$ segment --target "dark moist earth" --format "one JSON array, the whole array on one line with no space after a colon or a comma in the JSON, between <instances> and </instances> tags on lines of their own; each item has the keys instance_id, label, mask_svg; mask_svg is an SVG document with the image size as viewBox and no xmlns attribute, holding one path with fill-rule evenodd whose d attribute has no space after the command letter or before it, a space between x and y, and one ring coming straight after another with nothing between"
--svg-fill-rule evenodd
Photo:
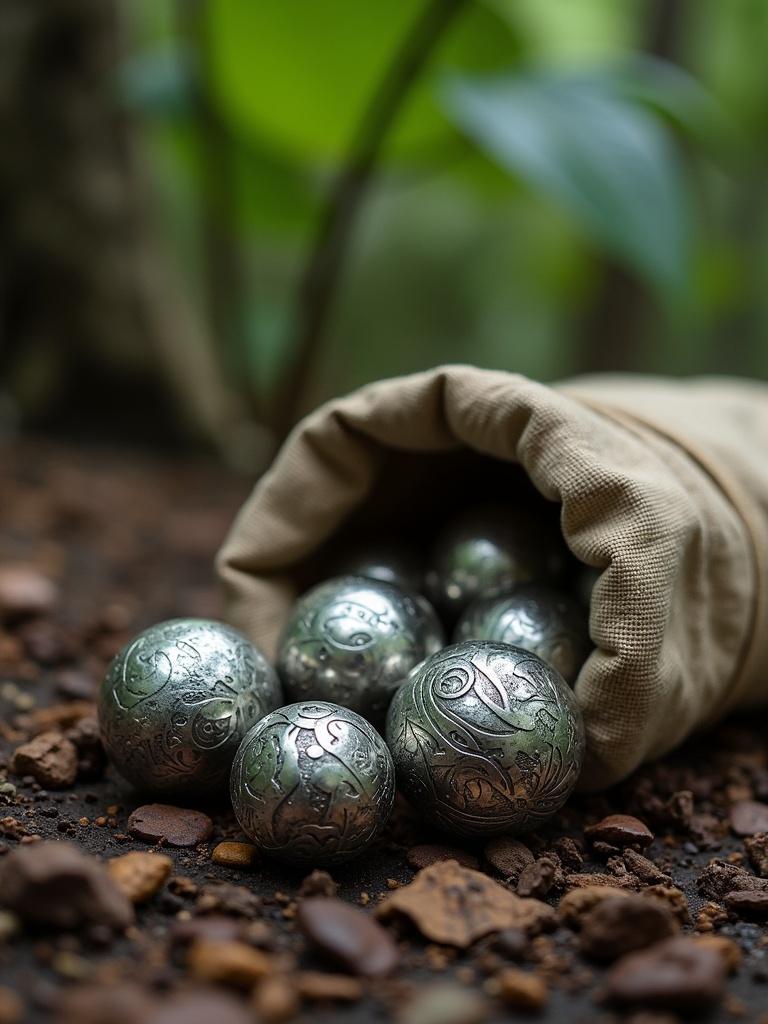
<instances>
[{"instance_id":1,"label":"dark moist earth","mask_svg":"<svg viewBox=\"0 0 768 1024\"><path fill-rule=\"evenodd\" d=\"M385 839L367 856L341 870L305 878L254 856L224 802L214 807L155 808L125 787L104 763L93 718L93 694L108 660L131 635L152 622L179 615L220 616L210 560L248 488L207 462L25 441L4 452L0 585L0 735L0 1024L23 1020L160 1024L268 1020L395 1020L411 1024L462 1024L536 1013L541 1020L671 1022L681 1013L718 1021L768 1019L768 861L768 753L765 715L734 719L600 797L575 798L544 832L473 847L430 832L400 803Z\"/></svg>"}]
</instances>

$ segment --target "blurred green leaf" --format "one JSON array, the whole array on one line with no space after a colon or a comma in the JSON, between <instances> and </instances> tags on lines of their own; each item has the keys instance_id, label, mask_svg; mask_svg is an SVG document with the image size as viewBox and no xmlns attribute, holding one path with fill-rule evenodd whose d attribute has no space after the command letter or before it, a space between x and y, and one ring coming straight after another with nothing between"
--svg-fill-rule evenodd
<instances>
[{"instance_id":1,"label":"blurred green leaf","mask_svg":"<svg viewBox=\"0 0 768 1024\"><path fill-rule=\"evenodd\" d=\"M210 87L223 116L242 134L264 138L292 155L315 160L337 160L348 148L351 136L376 88L422 7L411 0L389 0L385 3L361 3L357 0L326 0L322 3L307 3L303 0L281 0L279 4L257 3L252 0L213 0L208 9L207 36L210 46ZM476 71L508 66L519 51L519 43L510 26L480 0L465 7L438 43L421 82L415 86L388 142L388 151L397 156L414 157L456 140L438 107L429 80L449 69Z\"/></svg>"},{"instance_id":2,"label":"blurred green leaf","mask_svg":"<svg viewBox=\"0 0 768 1024\"><path fill-rule=\"evenodd\" d=\"M648 280L667 293L684 292L689 282L691 238L690 214L681 163L663 125L647 110L622 96L611 76L602 79L594 72L586 78L543 72L482 78L456 77L446 82L442 91L446 110L469 136L508 170L567 209L597 243L614 252Z\"/></svg>"}]
</instances>

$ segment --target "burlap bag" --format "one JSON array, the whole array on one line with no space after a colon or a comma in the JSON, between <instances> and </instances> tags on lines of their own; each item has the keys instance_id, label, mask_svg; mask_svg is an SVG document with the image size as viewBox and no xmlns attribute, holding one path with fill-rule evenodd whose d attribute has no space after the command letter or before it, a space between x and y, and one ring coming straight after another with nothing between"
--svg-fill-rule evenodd
<instances>
[{"instance_id":1,"label":"burlap bag","mask_svg":"<svg viewBox=\"0 0 768 1024\"><path fill-rule=\"evenodd\" d=\"M641 762L667 752L698 727L710 724L732 707L768 700L768 611L766 605L766 563L768 556L768 387L732 380L672 381L631 377L584 378L551 388L508 373L450 366L374 384L321 407L298 425L240 513L217 559L230 619L271 656L309 557L355 517L403 525L426 515L441 524L454 496L484 498L483 475L502 461L505 474L524 473L544 498L561 504L561 527L568 546L580 561L604 569L591 597L590 632L595 648L574 685L585 717L589 753L581 785L596 790L621 779Z\"/></svg>"}]
</instances>

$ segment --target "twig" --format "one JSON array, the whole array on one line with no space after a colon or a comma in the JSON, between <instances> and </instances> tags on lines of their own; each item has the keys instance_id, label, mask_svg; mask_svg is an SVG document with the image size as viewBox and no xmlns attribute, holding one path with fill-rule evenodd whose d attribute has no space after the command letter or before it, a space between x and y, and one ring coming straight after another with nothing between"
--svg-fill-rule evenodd
<instances>
[{"instance_id":1,"label":"twig","mask_svg":"<svg viewBox=\"0 0 768 1024\"><path fill-rule=\"evenodd\" d=\"M360 121L346 161L331 191L320 221L298 288L294 337L289 351L293 353L291 362L275 390L272 424L278 438L283 438L296 420L316 350L321 340L338 286L359 210L372 179L376 163L387 135L403 103L428 60L436 44L465 0L429 0L404 40L372 97Z\"/></svg>"}]
</instances>

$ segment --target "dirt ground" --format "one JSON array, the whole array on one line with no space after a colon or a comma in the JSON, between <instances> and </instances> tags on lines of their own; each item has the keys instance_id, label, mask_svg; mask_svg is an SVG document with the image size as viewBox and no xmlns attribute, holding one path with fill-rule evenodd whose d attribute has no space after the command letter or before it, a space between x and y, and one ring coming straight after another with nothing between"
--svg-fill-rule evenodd
<instances>
[{"instance_id":1,"label":"dirt ground","mask_svg":"<svg viewBox=\"0 0 768 1024\"><path fill-rule=\"evenodd\" d=\"M0 786L0 861L39 838L72 841L99 859L152 848L129 834L127 817L143 801L110 770L55 793L10 770L13 751L45 723L61 728L84 713L110 657L139 629L162 619L184 615L218 617L221 613L211 559L250 485L204 459L171 454L155 456L106 447L26 440L5 447L1 454L0 563L30 562L58 583L58 596L46 613L7 621L0 631L0 689L3 777L11 786ZM544 831L525 840L539 864L531 893L555 908L564 893L584 885L583 875L597 873L620 891L640 894L655 884L684 896L661 895L689 933L728 936L741 952L740 963L707 1021L768 1020L768 934L760 922L761 906L733 910L725 889L742 887L744 874L722 885L704 871L714 857L754 876L743 838L734 833L732 814L747 801L768 802L768 715L730 721L608 793L588 798L575 797ZM186 989L194 972L172 941L180 922L205 916L205 894L219 915L264 924L255 944L288 965L286 976L300 981L309 970L331 974L336 970L306 938L296 920L296 902L303 876L262 859L246 870L214 864L210 855L222 840L244 840L224 799L206 810L214 821L212 837L192 848L162 847L173 860L172 880L137 910L136 924L119 937L74 930L59 932L24 921L0 924L0 1023L76 1019L68 1000L73 990L101 991L130 983L159 1001ZM397 1019L409 1024L507 1020L523 1012L519 996L501 991L506 966L540 978L546 995L536 1019L551 1021L635 1020L636 1024L676 1020L675 1010L621 1009L602 1000L610 967L583 952L579 930L562 924L515 947L514 936L500 945L491 935L462 950L428 940L413 922L384 925L399 941L401 964L389 979L356 982L345 1001L306 995L290 1019L360 1021ZM407 807L399 803L392 826L372 853L332 873L341 897L370 914L383 898L413 882L421 844L459 845L424 829ZM652 882L653 871L614 843L587 838L584 828L611 813L633 814L652 829L656 838L641 854L668 882ZM515 890L515 881L492 872L482 847L460 846L498 884ZM259 898L249 905L239 889L224 900L217 881L244 887ZM235 984L232 998L241 1008L251 1007L250 996ZM91 1015L77 1011L79 1022L103 1020L94 995ZM542 880L541 859L554 854L553 878ZM464 1007L448 983L472 995ZM107 1015L113 1024L132 1018L115 1010Z\"/></svg>"}]
</instances>

